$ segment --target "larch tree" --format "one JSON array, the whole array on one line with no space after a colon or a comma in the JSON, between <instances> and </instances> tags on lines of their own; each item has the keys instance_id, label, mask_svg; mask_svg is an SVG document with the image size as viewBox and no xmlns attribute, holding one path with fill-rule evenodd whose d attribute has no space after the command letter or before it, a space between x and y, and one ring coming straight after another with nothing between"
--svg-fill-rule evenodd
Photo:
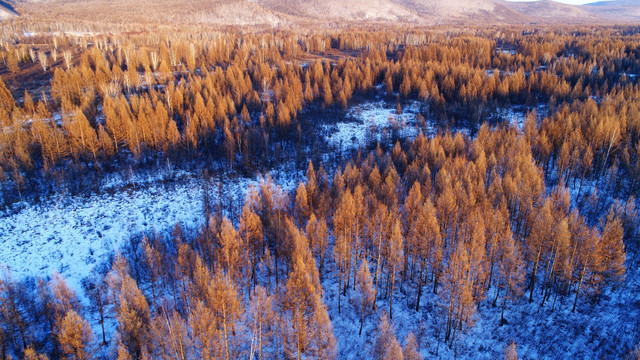
<instances>
[{"instance_id":1,"label":"larch tree","mask_svg":"<svg viewBox=\"0 0 640 360\"><path fill-rule=\"evenodd\" d=\"M500 278L498 286L496 290L496 300L499 293L500 289L504 289L501 314L501 321L504 321L504 312L509 301L513 301L522 296L524 288L523 287L525 280L526 273L525 269L525 265L522 259L522 254L517 243L514 241L513 237L510 232L500 240Z\"/></svg>"},{"instance_id":2,"label":"larch tree","mask_svg":"<svg viewBox=\"0 0 640 360\"><path fill-rule=\"evenodd\" d=\"M375 301L375 292L373 286L373 282L368 263L364 258L358 269L356 281L359 299L360 313L360 324L359 335L361 335L365 318L370 312L373 306L373 302Z\"/></svg>"},{"instance_id":3,"label":"larch tree","mask_svg":"<svg viewBox=\"0 0 640 360\"><path fill-rule=\"evenodd\" d=\"M301 360L309 344L309 327L313 314L316 303L315 302L316 289L311 278L311 273L304 262L302 256L299 255L294 259L293 270L289 275L286 283L286 292L284 306L289 314L293 331L293 339L286 339L290 354L300 360Z\"/></svg>"},{"instance_id":4,"label":"larch tree","mask_svg":"<svg viewBox=\"0 0 640 360\"><path fill-rule=\"evenodd\" d=\"M72 155L77 161L84 152L90 153L94 161L96 160L99 147L98 146L98 139L95 131L91 126L85 115L80 109L77 109L70 120L63 122L63 128L68 132L70 139L70 147Z\"/></svg>"},{"instance_id":5,"label":"larch tree","mask_svg":"<svg viewBox=\"0 0 640 360\"><path fill-rule=\"evenodd\" d=\"M602 235L600 245L600 263L602 276L607 279L619 280L624 276L626 269L625 265L626 255L624 241L624 229L621 220L614 212L610 211L603 223Z\"/></svg>"},{"instance_id":6,"label":"larch tree","mask_svg":"<svg viewBox=\"0 0 640 360\"><path fill-rule=\"evenodd\" d=\"M328 242L329 230L326 222L323 218L317 219L313 212L310 216L305 230L309 239L309 245L319 267L319 275L322 276L323 274L324 261L327 250Z\"/></svg>"},{"instance_id":7,"label":"larch tree","mask_svg":"<svg viewBox=\"0 0 640 360\"><path fill-rule=\"evenodd\" d=\"M374 345L372 354L372 358L376 360L404 360L402 349L397 339L393 325L390 321L387 315L384 312L379 321L377 330L378 332Z\"/></svg>"},{"instance_id":8,"label":"larch tree","mask_svg":"<svg viewBox=\"0 0 640 360\"><path fill-rule=\"evenodd\" d=\"M504 348L504 360L518 360L519 358L517 351L516 343L512 341L512 343Z\"/></svg>"},{"instance_id":9,"label":"larch tree","mask_svg":"<svg viewBox=\"0 0 640 360\"><path fill-rule=\"evenodd\" d=\"M298 224L304 224L307 220L312 210L309 201L306 186L301 182L298 187L296 191L295 200L295 213Z\"/></svg>"},{"instance_id":10,"label":"larch tree","mask_svg":"<svg viewBox=\"0 0 640 360\"><path fill-rule=\"evenodd\" d=\"M416 253L416 250L418 246L417 241L416 225L419 210L421 209L423 201L423 197L420 183L416 181L412 186L404 202L402 213L403 226L402 230L405 237L404 248L404 256L403 281L406 281L410 277L409 270L414 267L414 263L418 257ZM394 153L396 150L394 147Z\"/></svg>"},{"instance_id":11,"label":"larch tree","mask_svg":"<svg viewBox=\"0 0 640 360\"><path fill-rule=\"evenodd\" d=\"M310 160L305 174L307 180L306 187L305 185L309 204L311 208L311 211L318 209L318 203L320 194L318 193L319 189L318 181L314 167L312 162Z\"/></svg>"},{"instance_id":12,"label":"larch tree","mask_svg":"<svg viewBox=\"0 0 640 360\"><path fill-rule=\"evenodd\" d=\"M189 335L186 320L175 310L172 312L164 311L157 316L152 321L152 336L157 344L152 347L157 353L148 355L151 357L166 356L179 360L185 360L193 358L191 340Z\"/></svg>"},{"instance_id":13,"label":"larch tree","mask_svg":"<svg viewBox=\"0 0 640 360\"><path fill-rule=\"evenodd\" d=\"M567 218L562 218L556 225L552 239L550 253L545 272L545 281L543 284L543 296L542 305L544 305L546 299L550 298L551 290L551 284L561 281L563 265L565 264L569 265L570 249L571 235L569 232L569 227Z\"/></svg>"},{"instance_id":14,"label":"larch tree","mask_svg":"<svg viewBox=\"0 0 640 360\"><path fill-rule=\"evenodd\" d=\"M294 245L292 270L289 274L286 283L286 290L283 301L283 306L292 326L285 329L285 333L292 334L285 339L285 348L292 357L296 357L300 360L303 355L316 358L331 359L335 358L336 346L331 324L326 307L322 300L322 290L315 261L308 247L308 241L302 232L290 230L294 232ZM289 225L295 227L292 222L288 220Z\"/></svg>"},{"instance_id":15,"label":"larch tree","mask_svg":"<svg viewBox=\"0 0 640 360\"><path fill-rule=\"evenodd\" d=\"M452 344L455 339L456 331L461 328L465 319L470 319L475 308L475 305L472 293L473 289L470 277L470 262L468 250L462 244L458 244L455 248L449 260L448 266L444 273L442 285L444 291L438 293L443 301L443 305L446 315L445 341L451 341Z\"/></svg>"},{"instance_id":16,"label":"larch tree","mask_svg":"<svg viewBox=\"0 0 640 360\"><path fill-rule=\"evenodd\" d=\"M19 352L26 351L29 345L27 342L30 338L29 320L27 314L26 304L20 300L20 287L11 279L10 275L5 275L4 279L0 279L0 320L0 324L3 328L3 337L8 337L13 344L15 349Z\"/></svg>"},{"instance_id":17,"label":"larch tree","mask_svg":"<svg viewBox=\"0 0 640 360\"><path fill-rule=\"evenodd\" d=\"M102 336L102 341L100 345L107 345L105 326L105 322L107 313L107 307L109 304L108 289L108 285L104 276L100 274L95 273L84 279L82 284L85 294L89 300L90 304L90 308L92 312L97 313L98 317L98 324L100 324Z\"/></svg>"},{"instance_id":18,"label":"larch tree","mask_svg":"<svg viewBox=\"0 0 640 360\"><path fill-rule=\"evenodd\" d=\"M418 262L418 278L416 300L416 311L418 311L424 287L428 274L428 266L430 266L434 281L434 288L437 287L437 280L441 267L443 253L442 246L442 238L440 234L440 228L437 220L435 208L430 199L426 199L423 205L417 210L416 219L411 224L407 235L407 239L411 238L415 248L414 253L417 258L413 260Z\"/></svg>"},{"instance_id":19,"label":"larch tree","mask_svg":"<svg viewBox=\"0 0 640 360\"><path fill-rule=\"evenodd\" d=\"M49 357L45 354L39 353L31 347L25 349L23 354L24 360L49 360Z\"/></svg>"},{"instance_id":20,"label":"larch tree","mask_svg":"<svg viewBox=\"0 0 640 360\"><path fill-rule=\"evenodd\" d=\"M15 101L11 92L6 86L6 85L2 79L0 79L0 109L4 110L8 113L10 113L12 109L13 109L15 105Z\"/></svg>"},{"instance_id":21,"label":"larch tree","mask_svg":"<svg viewBox=\"0 0 640 360\"><path fill-rule=\"evenodd\" d=\"M66 355L68 359L81 360L91 359L93 356L92 341L93 343L93 333L88 322L79 315L73 310L69 310L62 320L59 326L58 340L60 344L62 352Z\"/></svg>"},{"instance_id":22,"label":"larch tree","mask_svg":"<svg viewBox=\"0 0 640 360\"><path fill-rule=\"evenodd\" d=\"M316 293L315 298L315 306L312 321L310 327L308 355L312 358L323 360L334 360L337 356L337 342L333 333L333 329L327 309L319 293Z\"/></svg>"},{"instance_id":23,"label":"larch tree","mask_svg":"<svg viewBox=\"0 0 640 360\"><path fill-rule=\"evenodd\" d=\"M259 216L252 208L249 204L244 204L239 225L240 237L243 239L241 243L245 245L245 251L249 251L251 253L245 256L250 264L250 282L255 290L257 282L257 265L260 261L264 244L264 237L263 226Z\"/></svg>"},{"instance_id":24,"label":"larch tree","mask_svg":"<svg viewBox=\"0 0 640 360\"><path fill-rule=\"evenodd\" d=\"M202 300L198 300L189 314L188 323L191 330L191 334L194 344L194 349L195 355L204 360L220 359L224 357L223 348L218 340L220 337L219 325L216 320L213 309L209 307L206 302Z\"/></svg>"},{"instance_id":25,"label":"larch tree","mask_svg":"<svg viewBox=\"0 0 640 360\"><path fill-rule=\"evenodd\" d=\"M538 274L540 262L543 258L543 253L549 240L548 230L551 225L556 223L551 213L551 205L549 201L545 201L542 207L534 220L531 231L526 239L527 253L529 262L532 264L532 269L529 284L529 302L533 302L533 295Z\"/></svg>"},{"instance_id":26,"label":"larch tree","mask_svg":"<svg viewBox=\"0 0 640 360\"><path fill-rule=\"evenodd\" d=\"M236 284L240 284L242 279L241 278L241 247L240 238L235 228L229 219L225 218L223 220L218 238L219 244L218 252L216 257L221 268L228 274L230 279Z\"/></svg>"},{"instance_id":27,"label":"larch tree","mask_svg":"<svg viewBox=\"0 0 640 360\"><path fill-rule=\"evenodd\" d=\"M337 265L339 270L338 293L338 305L339 313L341 308L340 301L341 296L346 292L350 271L350 266L352 259L352 238L353 240L352 225L354 220L355 206L352 194L348 190L343 196L334 215L333 219L335 242L333 254L333 258Z\"/></svg>"},{"instance_id":28,"label":"larch tree","mask_svg":"<svg viewBox=\"0 0 640 360\"><path fill-rule=\"evenodd\" d=\"M383 268L382 266L383 260L386 255L386 247L387 237L390 236L391 227L394 222L393 215L384 204L377 202L374 206L374 214L371 219L372 223L368 227L370 231L369 237L373 240L374 252L376 259L376 270L374 276L375 280L374 282L375 298L378 299L378 289ZM374 300L374 308L376 303Z\"/></svg>"},{"instance_id":29,"label":"larch tree","mask_svg":"<svg viewBox=\"0 0 640 360\"><path fill-rule=\"evenodd\" d=\"M600 277L598 276L599 266L599 251L601 238L599 232L595 229L589 228L584 221L584 219L580 219L576 221L572 221L574 228L575 266L577 273L577 287L572 309L574 313L577 306L578 299L585 284L585 279L588 282L593 282L596 286Z\"/></svg>"},{"instance_id":30,"label":"larch tree","mask_svg":"<svg viewBox=\"0 0 640 360\"><path fill-rule=\"evenodd\" d=\"M276 355L273 346L277 322L277 316L273 306L273 298L268 296L264 287L258 285L255 289L249 307L249 317L251 324L251 333L252 331L251 342L250 357L260 360L270 358Z\"/></svg>"},{"instance_id":31,"label":"larch tree","mask_svg":"<svg viewBox=\"0 0 640 360\"><path fill-rule=\"evenodd\" d=\"M150 338L149 327L151 323L151 315L148 304L146 299L137 285L136 281L128 274L126 262L117 258L113 268L108 275L110 291L114 299L115 311L118 322L117 332L118 342L118 350L119 354L128 354L134 359L141 359L149 354L148 346L150 342Z\"/></svg>"},{"instance_id":32,"label":"larch tree","mask_svg":"<svg viewBox=\"0 0 640 360\"><path fill-rule=\"evenodd\" d=\"M401 232L401 227L398 219L393 226L388 246L389 246L387 264L388 262L388 272L387 276L389 292L389 318L392 319L393 311L393 301L397 271L401 268L403 260L403 245L404 239Z\"/></svg>"},{"instance_id":33,"label":"larch tree","mask_svg":"<svg viewBox=\"0 0 640 360\"><path fill-rule=\"evenodd\" d=\"M74 290L69 287L65 279L59 273L54 273L53 277L48 283L45 289L40 282L40 295L42 304L44 308L44 313L48 320L50 330L53 342L53 350L52 355L57 356L61 350L60 334L62 323L67 313L73 311L77 313L81 312L81 305Z\"/></svg>"},{"instance_id":34,"label":"larch tree","mask_svg":"<svg viewBox=\"0 0 640 360\"><path fill-rule=\"evenodd\" d=\"M57 318L64 316L68 311L74 310L79 312L81 309L81 305L74 290L70 288L66 280L59 273L54 273L53 277L49 284L53 296L52 301L52 306Z\"/></svg>"},{"instance_id":35,"label":"larch tree","mask_svg":"<svg viewBox=\"0 0 640 360\"><path fill-rule=\"evenodd\" d=\"M142 247L144 254L144 258L149 274L149 283L151 288L153 311L157 313L158 311L157 301L159 288L158 290L159 282L160 282L163 274L162 254L150 243L149 239L145 236L142 241Z\"/></svg>"},{"instance_id":36,"label":"larch tree","mask_svg":"<svg viewBox=\"0 0 640 360\"><path fill-rule=\"evenodd\" d=\"M404 360L422 360L422 357L419 351L419 346L416 337L412 331L407 336L405 340L405 345L403 351Z\"/></svg>"},{"instance_id":37,"label":"larch tree","mask_svg":"<svg viewBox=\"0 0 640 360\"><path fill-rule=\"evenodd\" d=\"M238 357L232 343L232 338L238 335L236 332L236 325L240 319L243 309L235 286L229 275L222 272L218 271L214 279L212 292L210 300L211 306L214 311L216 321L222 328L222 340L224 352L224 358L228 360Z\"/></svg>"}]
</instances>

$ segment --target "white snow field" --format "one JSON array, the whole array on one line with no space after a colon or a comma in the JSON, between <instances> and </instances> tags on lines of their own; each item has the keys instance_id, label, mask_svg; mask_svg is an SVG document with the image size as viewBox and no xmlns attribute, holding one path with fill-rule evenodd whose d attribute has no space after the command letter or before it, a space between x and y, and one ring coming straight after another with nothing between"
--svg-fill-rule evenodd
<instances>
[{"instance_id":1,"label":"white snow field","mask_svg":"<svg viewBox=\"0 0 640 360\"><path fill-rule=\"evenodd\" d=\"M403 138L412 138L418 135L418 128L416 122L416 117L420 110L421 102L413 101L402 108L402 114L397 115L395 106L391 106L380 99L375 102L366 102L348 109L347 115L352 121L323 125L328 134L327 139L329 145L342 150L356 148L378 142L382 143L391 136L394 126L398 131L398 137ZM430 127L429 135L435 133L434 129Z\"/></svg>"},{"instance_id":2,"label":"white snow field","mask_svg":"<svg viewBox=\"0 0 640 360\"><path fill-rule=\"evenodd\" d=\"M0 214L0 238L2 242L0 249L0 266L8 269L13 277L36 276L47 277L58 271L77 292L81 293L81 280L91 272L94 266L104 261L134 236L155 232L168 233L176 223L180 223L186 231L196 231L204 222L204 181L184 174L177 182L163 182L153 179L148 185L83 197L55 196L36 205L31 205L7 215ZM251 184L258 184L261 177L249 178L238 177L234 178L223 177L221 191L226 195L231 194L237 206L241 206L244 195ZM298 184L276 171L273 175L276 184L291 188ZM212 202L219 200L217 186L211 186L209 192Z\"/></svg>"}]
</instances>

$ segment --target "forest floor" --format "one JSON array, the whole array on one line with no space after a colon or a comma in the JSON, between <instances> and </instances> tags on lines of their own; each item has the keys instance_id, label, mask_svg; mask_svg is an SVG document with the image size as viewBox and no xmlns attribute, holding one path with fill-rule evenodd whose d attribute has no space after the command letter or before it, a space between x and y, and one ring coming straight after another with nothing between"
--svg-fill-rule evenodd
<instances>
[{"instance_id":1,"label":"forest floor","mask_svg":"<svg viewBox=\"0 0 640 360\"><path fill-rule=\"evenodd\" d=\"M16 210L0 214L0 236L4 244L0 249L0 262L16 279L28 276L49 276L56 272L62 274L77 292L81 293L81 280L134 237L155 232L167 236L175 224L180 223L185 231L195 233L204 223L204 190L208 192L213 203L220 203L231 218L239 213L246 192L250 185L257 185L263 175L244 177L237 175L225 175L210 181L188 172L137 174L133 180L114 179L105 183L103 192L85 196L54 195L36 204L24 204ZM552 298L543 307L535 296L532 304L525 295L505 311L506 324L500 322L501 307L492 306L493 289L488 291L488 299L481 302L474 318L475 326L463 328L452 345L445 344L443 337L443 314L438 296L426 287L419 312L414 311L415 289L398 287L395 292L393 320L399 341L403 344L408 333L413 332L418 338L423 357L450 359L454 358L493 359L501 357L504 347L514 340L522 359L593 358L618 358L629 353L640 340L640 279L639 258L636 249L629 248L626 279L615 289L606 288L598 303L592 304L581 296L575 313L570 312L574 298L558 298L554 307ZM417 102L404 103L402 114L396 114L396 105L377 99L348 108L346 120L319 127L330 147L346 153L373 142L385 141L385 137L399 129L398 138L414 138L420 130L431 136L436 130L434 124L428 121L421 125L416 123L416 115L423 110ZM383 312L388 310L388 299L379 299L376 313L368 315L361 336L357 335L360 325L354 290L349 290L341 300L342 308L338 313L335 266L330 260L327 265L329 272L323 279L324 296L337 340L340 359L366 359L375 341L378 320ZM287 164L269 172L275 183L287 191L293 191L305 176L292 165ZM500 109L498 115L521 129L527 108ZM341 164L329 164L328 169Z\"/></svg>"}]
</instances>

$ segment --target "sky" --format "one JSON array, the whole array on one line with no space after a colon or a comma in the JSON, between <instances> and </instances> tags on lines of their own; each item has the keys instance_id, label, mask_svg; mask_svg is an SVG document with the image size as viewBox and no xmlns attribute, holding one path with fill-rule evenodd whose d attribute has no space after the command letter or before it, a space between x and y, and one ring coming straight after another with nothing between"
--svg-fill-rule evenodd
<instances>
[{"instance_id":1,"label":"sky","mask_svg":"<svg viewBox=\"0 0 640 360\"><path fill-rule=\"evenodd\" d=\"M599 1L597 0L555 0L555 1L568 4L579 5L594 2ZM509 1L524 1L522 0L506 0Z\"/></svg>"}]
</instances>

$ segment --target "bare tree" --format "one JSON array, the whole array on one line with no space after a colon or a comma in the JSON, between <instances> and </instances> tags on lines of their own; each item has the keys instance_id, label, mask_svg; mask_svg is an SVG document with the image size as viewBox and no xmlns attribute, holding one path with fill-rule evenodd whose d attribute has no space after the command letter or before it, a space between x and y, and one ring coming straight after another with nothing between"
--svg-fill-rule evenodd
<instances>
[{"instance_id":1,"label":"bare tree","mask_svg":"<svg viewBox=\"0 0 640 360\"><path fill-rule=\"evenodd\" d=\"M65 50L63 53L64 60L67 70L70 70L72 63L72 54L70 50Z\"/></svg>"},{"instance_id":2,"label":"bare tree","mask_svg":"<svg viewBox=\"0 0 640 360\"><path fill-rule=\"evenodd\" d=\"M46 53L42 50L38 52L37 56L40 63L43 69L43 71L47 71L48 65L48 59Z\"/></svg>"},{"instance_id":3,"label":"bare tree","mask_svg":"<svg viewBox=\"0 0 640 360\"><path fill-rule=\"evenodd\" d=\"M150 58L153 71L157 71L159 63L159 58L157 52L153 51L150 54Z\"/></svg>"}]
</instances>

